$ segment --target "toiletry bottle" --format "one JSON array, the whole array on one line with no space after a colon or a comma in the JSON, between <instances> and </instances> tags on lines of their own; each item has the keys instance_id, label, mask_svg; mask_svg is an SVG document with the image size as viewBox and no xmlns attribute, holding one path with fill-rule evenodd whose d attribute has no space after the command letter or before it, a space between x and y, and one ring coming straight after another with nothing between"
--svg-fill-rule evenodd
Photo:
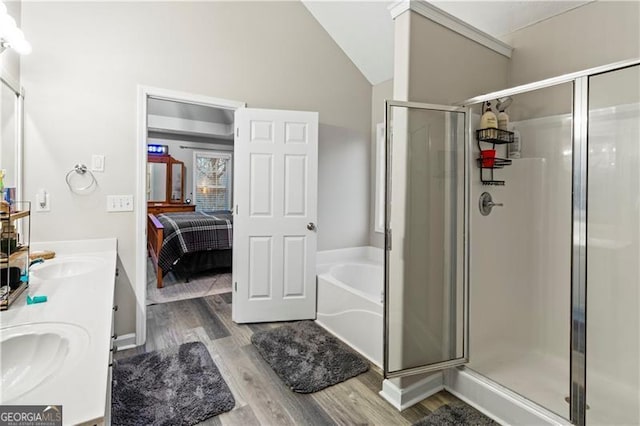
<instances>
[{"instance_id":1,"label":"toiletry bottle","mask_svg":"<svg viewBox=\"0 0 640 426\"><path fill-rule=\"evenodd\" d=\"M484 106L484 110L480 122L480 129L497 128L498 126L497 118L495 114L491 109L491 102L486 102ZM491 138L495 138L498 134L494 131L488 132L487 136Z\"/></svg>"},{"instance_id":2,"label":"toiletry bottle","mask_svg":"<svg viewBox=\"0 0 640 426\"><path fill-rule=\"evenodd\" d=\"M10 209L10 204L4 200L5 196L4 191L4 178L6 174L6 170L2 169L1 171L0 169L0 213L9 213Z\"/></svg>"},{"instance_id":3,"label":"toiletry bottle","mask_svg":"<svg viewBox=\"0 0 640 426\"><path fill-rule=\"evenodd\" d=\"M504 130L508 130L509 122L509 115L504 111L506 110L502 109L497 116L497 120L498 128Z\"/></svg>"},{"instance_id":4,"label":"toiletry bottle","mask_svg":"<svg viewBox=\"0 0 640 426\"><path fill-rule=\"evenodd\" d=\"M517 159L521 158L521 137L520 132L513 128L512 129L514 136L514 142L507 145L508 149L508 159Z\"/></svg>"}]
</instances>

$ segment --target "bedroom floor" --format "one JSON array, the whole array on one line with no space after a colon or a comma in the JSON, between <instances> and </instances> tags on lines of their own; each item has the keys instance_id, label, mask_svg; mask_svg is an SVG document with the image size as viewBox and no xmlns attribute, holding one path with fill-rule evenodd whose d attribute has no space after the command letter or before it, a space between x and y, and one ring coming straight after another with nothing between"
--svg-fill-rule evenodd
<instances>
[{"instance_id":1,"label":"bedroom floor","mask_svg":"<svg viewBox=\"0 0 640 426\"><path fill-rule=\"evenodd\" d=\"M119 359L136 354L198 340L206 345L236 399L236 405L233 410L205 421L202 425L306 425L363 424L410 425L444 404L458 399L443 391L400 413L378 395L381 386L382 378L380 370L373 366L369 371L344 382L312 394L297 394L287 388L264 361L250 342L250 338L254 331L281 325L274 323L240 325L231 321L231 293L227 292L210 296L153 305L147 309L148 320L147 343L141 347L118 352L115 357Z\"/></svg>"},{"instance_id":2,"label":"bedroom floor","mask_svg":"<svg viewBox=\"0 0 640 426\"><path fill-rule=\"evenodd\" d=\"M150 258L147 258L147 295L146 304L150 305L200 297L229 292L232 290L232 282L231 271L227 269L213 270L213 271L196 274L192 276L188 284L183 277L176 276L173 272L169 272L164 278L163 283L163 288L159 289L156 284L156 276L154 268Z\"/></svg>"}]
</instances>

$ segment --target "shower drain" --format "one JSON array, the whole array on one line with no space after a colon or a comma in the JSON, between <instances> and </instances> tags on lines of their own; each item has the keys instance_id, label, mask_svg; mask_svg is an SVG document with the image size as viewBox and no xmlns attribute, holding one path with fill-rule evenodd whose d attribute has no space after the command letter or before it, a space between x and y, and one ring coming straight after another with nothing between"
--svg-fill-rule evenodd
<instances>
[{"instance_id":1,"label":"shower drain","mask_svg":"<svg viewBox=\"0 0 640 426\"><path fill-rule=\"evenodd\" d=\"M570 404L570 396L566 396L564 399L565 401L566 402ZM587 403L586 408L588 411L590 408L590 407Z\"/></svg>"}]
</instances>

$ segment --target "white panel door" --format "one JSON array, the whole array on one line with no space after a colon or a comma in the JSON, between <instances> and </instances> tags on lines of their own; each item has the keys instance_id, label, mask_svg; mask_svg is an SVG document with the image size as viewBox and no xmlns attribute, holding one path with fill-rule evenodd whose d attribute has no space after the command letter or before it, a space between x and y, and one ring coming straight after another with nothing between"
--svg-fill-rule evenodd
<instances>
[{"instance_id":1,"label":"white panel door","mask_svg":"<svg viewBox=\"0 0 640 426\"><path fill-rule=\"evenodd\" d=\"M233 270L234 288L232 310L233 320L240 323L312 319L316 316L316 275L317 167L318 113L308 112L252 109L242 108L235 111L236 134L234 150L235 161L234 198L236 207L234 213Z\"/></svg>"}]
</instances>

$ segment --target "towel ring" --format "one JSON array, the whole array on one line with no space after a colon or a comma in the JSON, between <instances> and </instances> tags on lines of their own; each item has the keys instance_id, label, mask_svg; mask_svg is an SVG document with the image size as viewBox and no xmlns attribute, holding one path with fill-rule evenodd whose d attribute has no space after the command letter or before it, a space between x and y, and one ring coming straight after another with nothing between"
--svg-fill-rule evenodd
<instances>
[{"instance_id":1,"label":"towel ring","mask_svg":"<svg viewBox=\"0 0 640 426\"><path fill-rule=\"evenodd\" d=\"M67 184L69 188L72 192L77 193L85 191L91 188L93 186L98 184L92 172L88 170L86 165L82 164L76 164L73 169L69 171L66 175L65 179ZM71 178L74 172L82 176L88 173L91 179L90 183L83 187L74 187L71 182Z\"/></svg>"}]
</instances>

